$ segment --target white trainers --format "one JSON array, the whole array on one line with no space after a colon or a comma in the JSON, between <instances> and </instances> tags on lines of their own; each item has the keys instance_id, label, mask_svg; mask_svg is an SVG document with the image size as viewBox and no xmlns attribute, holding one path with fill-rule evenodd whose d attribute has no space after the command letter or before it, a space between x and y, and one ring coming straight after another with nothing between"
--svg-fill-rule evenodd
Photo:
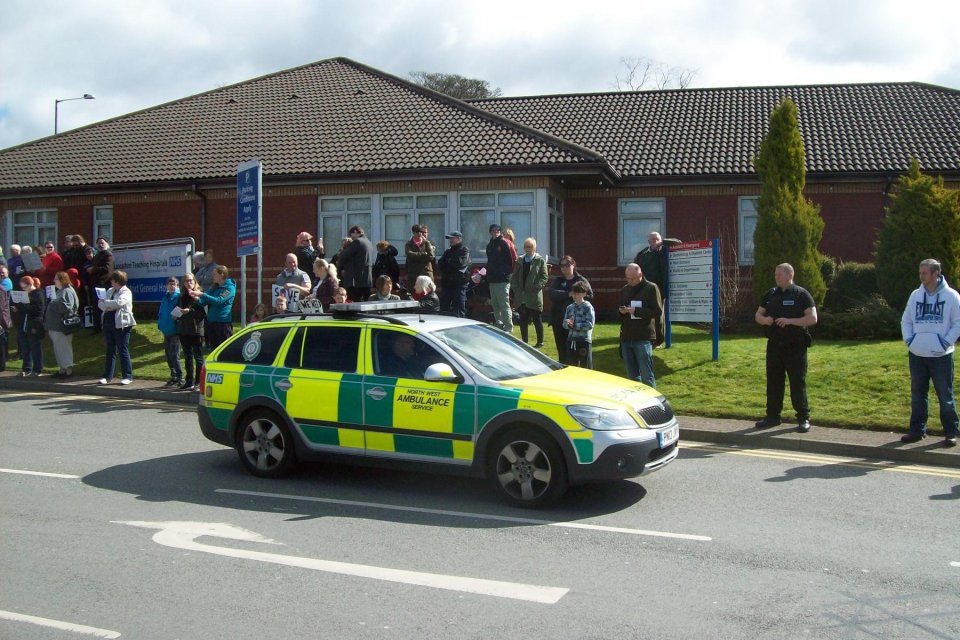
<instances>
[{"instance_id":1,"label":"white trainers","mask_svg":"<svg viewBox=\"0 0 960 640\"><path fill-rule=\"evenodd\" d=\"M127 385L131 384L132 380L127 378L125 378L121 380L121 384L123 385Z\"/></svg>"},{"instance_id":2,"label":"white trainers","mask_svg":"<svg viewBox=\"0 0 960 640\"><path fill-rule=\"evenodd\" d=\"M98 384L103 385L108 384L108 380L105 378L101 378L100 380L99 378Z\"/></svg>"}]
</instances>

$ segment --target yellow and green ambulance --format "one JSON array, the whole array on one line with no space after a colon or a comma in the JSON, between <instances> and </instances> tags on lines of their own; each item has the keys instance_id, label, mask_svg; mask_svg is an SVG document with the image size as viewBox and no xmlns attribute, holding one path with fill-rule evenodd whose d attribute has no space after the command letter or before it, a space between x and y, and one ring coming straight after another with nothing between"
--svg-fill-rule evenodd
<instances>
[{"instance_id":1,"label":"yellow and green ambulance","mask_svg":"<svg viewBox=\"0 0 960 640\"><path fill-rule=\"evenodd\" d=\"M511 504L528 507L546 506L561 496L569 485L634 477L660 469L678 456L679 425L667 400L655 390L624 378L558 363L506 333L477 321L417 313L415 301L334 305L332 314L289 314L268 318L235 334L208 357L201 380L199 423L204 436L237 450L242 464L254 475L275 478L291 471L298 461L326 459L332 455L383 464L402 463L459 470L488 478L497 492Z\"/></svg>"}]
</instances>

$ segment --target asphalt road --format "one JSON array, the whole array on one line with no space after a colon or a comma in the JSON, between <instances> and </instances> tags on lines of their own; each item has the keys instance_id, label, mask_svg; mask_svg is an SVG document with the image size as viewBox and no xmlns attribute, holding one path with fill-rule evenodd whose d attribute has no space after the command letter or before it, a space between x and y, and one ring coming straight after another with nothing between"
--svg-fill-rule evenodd
<instances>
[{"instance_id":1,"label":"asphalt road","mask_svg":"<svg viewBox=\"0 0 960 640\"><path fill-rule=\"evenodd\" d=\"M860 462L780 451L747 451L690 444L666 470L637 480L574 489L554 510L534 512L503 507L483 481L432 474L312 464L290 479L263 481L243 473L235 454L202 438L190 407L146 401L47 394L0 394L0 638L446 638L960 638L960 470Z\"/></svg>"}]
</instances>

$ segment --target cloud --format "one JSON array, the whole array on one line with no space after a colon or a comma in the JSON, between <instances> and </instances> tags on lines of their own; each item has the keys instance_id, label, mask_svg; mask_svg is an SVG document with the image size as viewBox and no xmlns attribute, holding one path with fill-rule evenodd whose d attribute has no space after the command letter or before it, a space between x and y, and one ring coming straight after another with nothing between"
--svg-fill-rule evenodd
<instances>
[{"instance_id":1,"label":"cloud","mask_svg":"<svg viewBox=\"0 0 960 640\"><path fill-rule=\"evenodd\" d=\"M663 3L611 0L602 5L585 3L570 5L544 0L465 0L355 0L349 3L308 0L84 0L4 0L0 5L0 148L52 134L54 99L93 93L98 99L60 104L61 129L73 128L270 73L340 55L404 78L414 70L453 73L485 80L508 95L610 91L622 70L619 58L644 56L696 71L693 87L915 80L960 87L960 50L951 31L960 20L960 2L913 0L908 10L892 0L782 0L778 2L686 0Z\"/></svg>"}]
</instances>

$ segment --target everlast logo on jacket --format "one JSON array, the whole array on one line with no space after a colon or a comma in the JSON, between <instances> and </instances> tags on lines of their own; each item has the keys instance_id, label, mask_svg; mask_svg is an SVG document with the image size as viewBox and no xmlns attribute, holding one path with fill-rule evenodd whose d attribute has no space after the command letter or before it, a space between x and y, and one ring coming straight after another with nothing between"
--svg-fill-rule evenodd
<instances>
[{"instance_id":1,"label":"everlast logo on jacket","mask_svg":"<svg viewBox=\"0 0 960 640\"><path fill-rule=\"evenodd\" d=\"M915 302L915 322L934 322L939 323L943 321L943 317L945 305L945 301L940 300L939 295L934 303L927 303L926 300Z\"/></svg>"}]
</instances>

